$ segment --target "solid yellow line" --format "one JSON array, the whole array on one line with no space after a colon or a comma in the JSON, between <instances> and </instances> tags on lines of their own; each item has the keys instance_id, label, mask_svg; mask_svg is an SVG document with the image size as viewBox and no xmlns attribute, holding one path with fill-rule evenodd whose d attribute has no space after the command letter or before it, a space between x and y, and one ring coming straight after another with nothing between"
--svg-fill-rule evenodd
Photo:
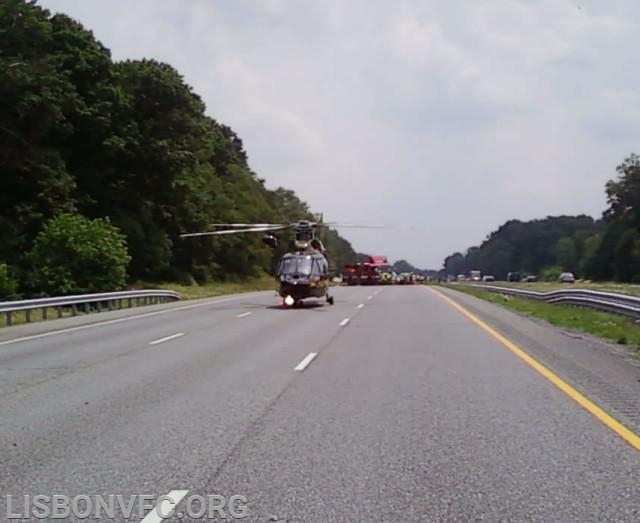
<instances>
[{"instance_id":1,"label":"solid yellow line","mask_svg":"<svg viewBox=\"0 0 640 523\"><path fill-rule=\"evenodd\" d=\"M640 437L574 388L511 341L449 297L440 292L430 288L430 290L443 299L490 335L561 390L590 413L601 422L625 440L636 449L640 451Z\"/></svg>"}]
</instances>

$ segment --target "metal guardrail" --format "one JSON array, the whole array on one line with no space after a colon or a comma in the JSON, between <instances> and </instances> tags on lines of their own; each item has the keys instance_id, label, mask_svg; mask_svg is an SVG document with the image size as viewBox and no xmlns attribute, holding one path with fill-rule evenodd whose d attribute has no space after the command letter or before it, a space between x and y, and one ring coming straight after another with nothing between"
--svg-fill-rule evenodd
<instances>
[{"instance_id":1,"label":"metal guardrail","mask_svg":"<svg viewBox=\"0 0 640 523\"><path fill-rule=\"evenodd\" d=\"M9 301L0 302L0 314L4 314L6 325L13 326L13 315L18 312L25 312L27 322L31 322L31 312L35 310L42 310L42 320L48 319L48 312L51 308L56 310L58 319L62 317L65 309L69 309L74 317L81 311L86 313L107 310L123 309L126 302L128 308L135 306L154 304L178 300L182 298L177 292L166 290L137 290L106 293L88 294Z\"/></svg>"},{"instance_id":2,"label":"metal guardrail","mask_svg":"<svg viewBox=\"0 0 640 523\"><path fill-rule=\"evenodd\" d=\"M561 303L575 305L640 319L640 296L584 289L566 289L542 292L511 287L504 287L489 285L475 284L474 287L482 288L491 292L518 296L545 301L549 303Z\"/></svg>"}]
</instances>

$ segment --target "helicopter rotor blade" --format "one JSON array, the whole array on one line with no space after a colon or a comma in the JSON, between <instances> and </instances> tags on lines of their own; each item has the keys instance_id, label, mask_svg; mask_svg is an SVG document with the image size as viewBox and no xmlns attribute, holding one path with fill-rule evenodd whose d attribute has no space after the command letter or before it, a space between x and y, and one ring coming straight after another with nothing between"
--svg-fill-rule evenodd
<instances>
[{"instance_id":1,"label":"helicopter rotor blade","mask_svg":"<svg viewBox=\"0 0 640 523\"><path fill-rule=\"evenodd\" d=\"M330 227L347 228L370 228L375 229L388 228L388 226L382 225L358 224L343 223L331 222L325 223L317 223L318 226Z\"/></svg>"},{"instance_id":2,"label":"helicopter rotor blade","mask_svg":"<svg viewBox=\"0 0 640 523\"><path fill-rule=\"evenodd\" d=\"M254 228L258 227L267 228L278 228L289 227L291 224L273 223L216 223L208 225L211 227L218 227L241 228Z\"/></svg>"},{"instance_id":3,"label":"helicopter rotor blade","mask_svg":"<svg viewBox=\"0 0 640 523\"><path fill-rule=\"evenodd\" d=\"M285 227L295 228L303 223L312 227L334 227L357 228L386 228L388 227L383 225L361 224L346 223L332 222L300 221L289 224L261 223L217 223L208 225L211 227L245 228L263 227L266 228L287 228Z\"/></svg>"},{"instance_id":4,"label":"helicopter rotor blade","mask_svg":"<svg viewBox=\"0 0 640 523\"><path fill-rule=\"evenodd\" d=\"M274 227L253 227L241 229L231 229L216 231L207 231L195 233L188 233L180 235L180 239L181 238L208 236L221 235L238 234L252 232L264 232L264 233L277 230L281 230L290 227L287 225L278 225Z\"/></svg>"}]
</instances>

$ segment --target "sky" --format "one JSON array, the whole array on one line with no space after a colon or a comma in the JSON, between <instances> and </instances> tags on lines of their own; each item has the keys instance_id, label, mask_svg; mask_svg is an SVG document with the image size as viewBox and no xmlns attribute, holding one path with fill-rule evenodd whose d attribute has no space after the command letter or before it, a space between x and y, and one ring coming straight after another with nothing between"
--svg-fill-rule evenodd
<instances>
[{"instance_id":1,"label":"sky","mask_svg":"<svg viewBox=\"0 0 640 523\"><path fill-rule=\"evenodd\" d=\"M244 142L251 168L272 188L283 186L294 190L316 212L323 212L325 221L386 225L385 229L339 230L358 251L404 259L421 268L441 269L445 256L480 243L508 219L527 220L562 214L587 214L598 218L606 206L605 183L616 176L615 168L632 152L640 152L640 68L638 63L640 2L630 0L215 0L40 0L40 6L75 17L112 51L114 60L152 58L173 64L206 103L208 115L232 127Z\"/></svg>"}]
</instances>

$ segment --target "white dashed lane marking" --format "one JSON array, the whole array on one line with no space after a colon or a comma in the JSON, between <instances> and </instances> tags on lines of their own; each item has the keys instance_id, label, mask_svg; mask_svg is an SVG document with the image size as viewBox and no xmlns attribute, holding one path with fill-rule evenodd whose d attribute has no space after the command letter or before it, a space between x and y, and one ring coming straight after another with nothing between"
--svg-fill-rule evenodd
<instances>
[{"instance_id":1,"label":"white dashed lane marking","mask_svg":"<svg viewBox=\"0 0 640 523\"><path fill-rule=\"evenodd\" d=\"M317 353L312 352L307 355L294 369L294 370L299 371L303 371L313 360L317 355Z\"/></svg>"},{"instance_id":2,"label":"white dashed lane marking","mask_svg":"<svg viewBox=\"0 0 640 523\"><path fill-rule=\"evenodd\" d=\"M155 340L149 343L150 345L154 345L169 341L180 337L184 336L184 333L180 332L160 339Z\"/></svg>"}]
</instances>

